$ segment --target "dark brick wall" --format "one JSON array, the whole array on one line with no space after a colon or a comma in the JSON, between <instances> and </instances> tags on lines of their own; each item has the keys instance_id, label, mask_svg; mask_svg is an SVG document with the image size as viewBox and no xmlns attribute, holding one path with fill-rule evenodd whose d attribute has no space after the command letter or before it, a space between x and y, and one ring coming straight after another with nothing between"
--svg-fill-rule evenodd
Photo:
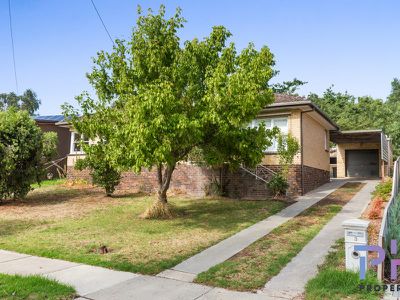
<instances>
[{"instance_id":1,"label":"dark brick wall","mask_svg":"<svg viewBox=\"0 0 400 300\"><path fill-rule=\"evenodd\" d=\"M264 182L255 178L255 177L241 169L233 172L187 164L179 164L173 174L170 188L170 192L180 194L185 194L200 197L206 195L206 187L214 180L218 181L222 180L224 191L228 197L244 199L265 199L271 195ZM301 171L301 165L294 165L290 167L288 180L290 185L288 193L292 196L300 195L330 181L329 171L321 170L303 165L304 179L304 192L302 188ZM132 172L123 173L123 177L117 190L136 192L142 191L152 193L157 190L157 179L155 170L149 171L144 169L139 175ZM88 170L80 171L74 170L71 166L68 169L68 179L84 179L90 182L90 176ZM278 165L271 165L267 167L277 172L282 168Z\"/></svg>"},{"instance_id":2,"label":"dark brick wall","mask_svg":"<svg viewBox=\"0 0 400 300\"><path fill-rule=\"evenodd\" d=\"M200 197L204 196L206 187L211 181L216 172L210 168L186 164L179 164L173 173L169 191L174 193L191 195ZM151 170L143 169L141 173L137 174L133 172L125 172L122 174L122 178L117 190L121 191L138 192L140 191L145 192L152 193L157 191L158 183L156 171L155 169ZM68 173L67 178L70 180L83 179L90 182L91 178L88 170L79 171L74 169L73 167L68 167Z\"/></svg>"},{"instance_id":3,"label":"dark brick wall","mask_svg":"<svg viewBox=\"0 0 400 300\"><path fill-rule=\"evenodd\" d=\"M240 169L234 172L228 172L222 176L225 191L227 195L232 198L253 199L264 199L271 196L271 194L266 185L264 181L258 180L252 175L243 170ZM301 183L301 165L294 165L290 167L288 180L289 182L289 195L294 196L302 194ZM278 172L281 170L281 166L277 165L269 165L265 166L276 172Z\"/></svg>"},{"instance_id":4,"label":"dark brick wall","mask_svg":"<svg viewBox=\"0 0 400 300\"><path fill-rule=\"evenodd\" d=\"M326 170L323 170L303 165L303 193L306 193L330 181L330 172Z\"/></svg>"}]
</instances>

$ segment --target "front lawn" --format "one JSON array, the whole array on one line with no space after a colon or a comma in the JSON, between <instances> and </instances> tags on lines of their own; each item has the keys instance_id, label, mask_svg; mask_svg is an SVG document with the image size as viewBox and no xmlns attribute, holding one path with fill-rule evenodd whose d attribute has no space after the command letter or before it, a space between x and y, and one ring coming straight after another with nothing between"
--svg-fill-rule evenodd
<instances>
[{"instance_id":1,"label":"front lawn","mask_svg":"<svg viewBox=\"0 0 400 300\"><path fill-rule=\"evenodd\" d=\"M38 276L26 276L10 275L0 274L0 298L7 300L19 300L26 299L43 300L65 300L74 299L76 294L74 289L71 287L57 282L53 280L46 279Z\"/></svg>"},{"instance_id":2,"label":"front lawn","mask_svg":"<svg viewBox=\"0 0 400 300\"><path fill-rule=\"evenodd\" d=\"M203 199L195 200L182 197L170 197L170 202L178 216L171 220L143 220L138 217L153 201L152 196L134 195L122 195L111 198L105 197L101 191L95 189L82 187L68 187L61 185L41 187L29 194L27 199L22 202L5 202L0 207L0 249L12 250L18 252L78 262L145 274L155 274L174 265L225 238L277 212L285 207L285 203L277 201L243 201L224 199ZM105 247L109 252L105 253Z\"/></svg>"},{"instance_id":3,"label":"front lawn","mask_svg":"<svg viewBox=\"0 0 400 300\"><path fill-rule=\"evenodd\" d=\"M335 216L350 199L362 188L363 184L359 183L346 183L346 184L297 216L272 231L267 235L243 250L228 260L216 266L211 268L207 271L199 274L195 281L199 283L242 291L254 291L261 288L274 276L278 274L283 267L295 257L308 242L315 237L325 224Z\"/></svg>"},{"instance_id":4,"label":"front lawn","mask_svg":"<svg viewBox=\"0 0 400 300\"><path fill-rule=\"evenodd\" d=\"M324 264L319 267L319 272L316 277L309 281L306 286L305 299L309 300L326 299L340 300L341 299L368 299L370 300L381 299L383 293L379 292L368 291L359 289L360 284L366 285L370 284L371 285L379 284L375 273L371 271L367 273L367 279L360 281L358 273L350 272L345 270L345 262L344 239L340 239L336 243L331 251L326 258Z\"/></svg>"}]
</instances>

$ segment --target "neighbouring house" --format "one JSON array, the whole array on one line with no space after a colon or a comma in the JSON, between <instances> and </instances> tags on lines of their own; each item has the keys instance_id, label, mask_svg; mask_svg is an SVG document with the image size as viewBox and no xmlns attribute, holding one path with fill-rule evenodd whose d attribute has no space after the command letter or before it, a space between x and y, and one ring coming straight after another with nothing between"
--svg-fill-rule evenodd
<instances>
[{"instance_id":1,"label":"neighbouring house","mask_svg":"<svg viewBox=\"0 0 400 300\"><path fill-rule=\"evenodd\" d=\"M331 177L359 176L366 177L376 177L388 175L391 164L391 156L390 143L381 131L359 132L341 132L338 126L320 109L308 99L296 96L275 94L275 102L262 110L250 126L256 126L262 122L269 128L278 127L283 134L290 134L298 140L301 150L296 156L289 172L289 193L293 195L301 195L310 191L325 183L329 182ZM275 140L272 146L265 150L265 155L260 165L251 169L244 166L235 171L230 171L224 168L215 169L185 162L179 164L173 174L170 190L197 196L206 195L208 187L216 181L223 186L224 193L231 197L259 199L267 197L269 193L266 183L272 175L281 169L277 152L277 144ZM76 160L82 158L84 154L80 146L80 141L89 142L80 134L73 131L68 123L64 121L60 121L55 125L70 130L70 149L67 161L67 176L71 179L83 179L90 180L88 170L78 171L74 169ZM123 178L118 188L124 190L154 192L157 186L157 178L155 170L143 170L139 175L129 171L123 174ZM376 160L380 171L356 171L368 169L372 159L372 151L376 151L381 159ZM330 142L337 143L337 163L331 156Z\"/></svg>"},{"instance_id":2,"label":"neighbouring house","mask_svg":"<svg viewBox=\"0 0 400 300\"><path fill-rule=\"evenodd\" d=\"M58 177L60 173L66 174L67 170L67 158L70 153L70 144L71 134L69 128L61 127L57 125L64 120L64 115L47 115L45 116L35 116L34 119L43 132L53 132L57 133L58 140L57 149L57 155L54 159L54 162L61 168L59 168L54 165L48 165L47 173L50 173L54 176Z\"/></svg>"}]
</instances>

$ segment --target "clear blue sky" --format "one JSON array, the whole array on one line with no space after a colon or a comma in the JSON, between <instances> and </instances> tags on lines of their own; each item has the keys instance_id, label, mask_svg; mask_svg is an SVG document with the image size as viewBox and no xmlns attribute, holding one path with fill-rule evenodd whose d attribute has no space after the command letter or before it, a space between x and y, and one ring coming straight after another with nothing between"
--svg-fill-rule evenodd
<instances>
[{"instance_id":1,"label":"clear blue sky","mask_svg":"<svg viewBox=\"0 0 400 300\"><path fill-rule=\"evenodd\" d=\"M94 0L112 36L128 39L136 18L136 7L139 3L144 9L151 7L157 9L163 2L170 14L178 6L183 9L183 15L188 21L180 33L182 40L206 36L213 25L225 25L233 34L232 39L240 50L251 41L258 47L268 45L276 57L276 67L281 73L274 81L291 80L294 76L309 83L299 91L306 96L309 92L321 93L333 83L338 91L348 91L357 96L368 95L385 98L390 91L390 82L395 77L400 77L400 40L398 36L400 25L400 1L353 0L317 1L293 1L285 0L253 1L218 0L186 1L168 1ZM91 69L91 59L100 49L111 50L111 44L89 0L66 0L62 1L40 0L31 1L11 0L12 6L17 68L20 92L31 87L42 101L39 114L60 114L60 104L74 101L74 97L84 90L91 90L84 75ZM0 92L15 91L8 17L8 0L0 0Z\"/></svg>"}]
</instances>

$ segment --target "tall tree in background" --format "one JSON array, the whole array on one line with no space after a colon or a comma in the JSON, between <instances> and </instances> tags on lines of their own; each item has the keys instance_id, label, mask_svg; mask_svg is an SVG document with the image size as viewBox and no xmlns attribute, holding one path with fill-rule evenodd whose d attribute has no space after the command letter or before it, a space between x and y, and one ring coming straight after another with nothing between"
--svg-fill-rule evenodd
<instances>
[{"instance_id":1,"label":"tall tree in background","mask_svg":"<svg viewBox=\"0 0 400 300\"><path fill-rule=\"evenodd\" d=\"M0 93L0 110L5 110L9 108L15 108L21 110L27 111L31 116L38 110L41 103L37 96L35 92L28 88L22 95L17 95L13 92L9 93Z\"/></svg>"},{"instance_id":2,"label":"tall tree in background","mask_svg":"<svg viewBox=\"0 0 400 300\"><path fill-rule=\"evenodd\" d=\"M274 92L275 93L282 94L297 95L297 90L302 86L308 83L295 78L293 80L289 81L283 81L282 83L278 83L271 85L271 87ZM276 70L274 76L278 74L278 70L277 72Z\"/></svg>"},{"instance_id":3,"label":"tall tree in background","mask_svg":"<svg viewBox=\"0 0 400 300\"><path fill-rule=\"evenodd\" d=\"M178 162L184 160L193 149L201 149L205 162L210 165L220 165L228 161L233 167L243 163L254 165L260 162L263 156L263 149L271 144L272 133L262 125L258 128L250 128L246 126L262 108L273 102L273 92L268 83L273 75L273 56L266 46L257 51L252 44L238 53L233 43L227 44L230 32L222 26L214 27L210 35L202 40L194 39L181 44L177 32L183 25L184 21L179 9L171 19L165 19L165 7L161 6L158 14L153 14L151 10L144 16L139 10L139 17L130 42L117 41L112 53L100 52L94 60L95 66L87 78L96 91L98 99L93 99L86 92L77 98L80 105L80 112L65 105L65 114L70 117L75 128L91 139L99 138L107 140L106 160L110 163L139 172L143 168L156 168L158 179L158 198L154 205L147 211L145 217L170 216L167 200L167 193L173 172ZM90 145L85 149L90 156Z\"/></svg>"},{"instance_id":4,"label":"tall tree in background","mask_svg":"<svg viewBox=\"0 0 400 300\"><path fill-rule=\"evenodd\" d=\"M385 129L392 139L392 143L394 147L394 152L396 156L400 156L400 83L399 79L396 78L392 81L391 86L392 88L387 100L387 116Z\"/></svg>"},{"instance_id":5,"label":"tall tree in background","mask_svg":"<svg viewBox=\"0 0 400 300\"><path fill-rule=\"evenodd\" d=\"M396 156L400 155L400 83L398 79L392 80L392 91L386 101L366 96L358 98L347 93L335 92L332 87L328 88L321 97L315 94L311 94L307 97L331 117L339 126L343 130L372 129L383 129L385 133L389 135L392 139L394 153Z\"/></svg>"}]
</instances>

